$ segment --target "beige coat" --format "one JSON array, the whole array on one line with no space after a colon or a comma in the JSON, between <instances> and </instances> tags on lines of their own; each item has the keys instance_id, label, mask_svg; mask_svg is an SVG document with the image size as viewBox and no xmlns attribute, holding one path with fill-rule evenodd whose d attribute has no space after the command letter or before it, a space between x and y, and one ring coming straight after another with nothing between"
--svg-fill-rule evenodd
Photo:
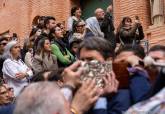
<instances>
[{"instance_id":1,"label":"beige coat","mask_svg":"<svg viewBox=\"0 0 165 114\"><path fill-rule=\"evenodd\" d=\"M37 53L34 57L32 64L33 68L35 74L40 72L50 70L48 71L52 70L56 70L57 72L58 68L58 65L56 56L52 54L49 55L51 56L49 56L45 54L44 54L43 58L42 55L37 55Z\"/></svg>"}]
</instances>

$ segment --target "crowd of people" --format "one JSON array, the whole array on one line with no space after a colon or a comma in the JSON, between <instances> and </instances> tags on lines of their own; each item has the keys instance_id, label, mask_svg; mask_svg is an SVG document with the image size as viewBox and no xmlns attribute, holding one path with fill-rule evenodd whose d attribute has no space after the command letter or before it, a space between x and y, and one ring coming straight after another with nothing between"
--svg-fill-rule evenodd
<instances>
[{"instance_id":1,"label":"crowd of people","mask_svg":"<svg viewBox=\"0 0 165 114\"><path fill-rule=\"evenodd\" d=\"M161 45L156 45L150 48L149 52L145 52L140 42L144 37L143 29L140 21L138 17L133 20L129 17L124 17L116 31L113 22L113 6L109 5L105 12L102 8L97 8L94 13L94 16L84 20L81 18L82 12L80 7L73 7L71 10L71 15L68 20L67 27L62 23L56 23L55 17L51 16L39 16L36 23L32 23L32 29L29 35L30 36L24 40L23 49L17 38L7 38L3 36L0 36L0 66L1 70L0 77L0 114L125 114L161 114L165 113L165 64L165 46ZM126 64L125 68L118 65L116 69L106 73L102 78L104 85L103 87L97 87L95 78L89 78L83 82L80 77L85 74L82 65L83 61L87 61L96 60L100 62L112 61L113 64ZM153 65L146 66L144 59L149 56L154 60ZM118 73L124 70L127 72L125 79L121 81L121 77L126 74ZM122 85L124 81L128 82L127 87ZM156 71L153 73L149 71Z\"/></svg>"}]
</instances>

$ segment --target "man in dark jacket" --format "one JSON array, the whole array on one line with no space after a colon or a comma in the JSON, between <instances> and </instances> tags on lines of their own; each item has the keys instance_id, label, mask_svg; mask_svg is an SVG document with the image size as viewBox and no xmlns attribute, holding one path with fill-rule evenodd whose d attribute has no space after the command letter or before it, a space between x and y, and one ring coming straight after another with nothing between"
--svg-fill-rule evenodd
<instances>
[{"instance_id":1,"label":"man in dark jacket","mask_svg":"<svg viewBox=\"0 0 165 114\"><path fill-rule=\"evenodd\" d=\"M113 9L112 5L109 5L107 8L106 13L104 13L104 10L100 8L97 8L95 11L95 15L100 25L100 28L103 33L104 33L104 37L106 40L110 42L114 49L115 49L116 45L115 34L114 32L115 28L113 23L113 19L112 15Z\"/></svg>"}]
</instances>

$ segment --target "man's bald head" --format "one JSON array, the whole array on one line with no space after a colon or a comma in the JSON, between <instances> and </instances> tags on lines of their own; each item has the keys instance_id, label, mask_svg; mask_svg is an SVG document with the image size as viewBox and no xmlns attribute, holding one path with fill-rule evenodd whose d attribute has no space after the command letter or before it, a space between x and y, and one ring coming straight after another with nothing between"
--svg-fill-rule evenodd
<instances>
[{"instance_id":1,"label":"man's bald head","mask_svg":"<svg viewBox=\"0 0 165 114\"><path fill-rule=\"evenodd\" d=\"M97 8L95 11L95 15L97 19L103 19L105 14L103 9L101 8Z\"/></svg>"},{"instance_id":2,"label":"man's bald head","mask_svg":"<svg viewBox=\"0 0 165 114\"><path fill-rule=\"evenodd\" d=\"M35 83L31 84L27 87L25 89L19 97L18 97L16 105L16 110L15 108L14 114L58 114L70 114L69 107L66 100L65 101L64 97L60 91L60 90L56 83L52 82L38 82L40 83Z\"/></svg>"}]
</instances>

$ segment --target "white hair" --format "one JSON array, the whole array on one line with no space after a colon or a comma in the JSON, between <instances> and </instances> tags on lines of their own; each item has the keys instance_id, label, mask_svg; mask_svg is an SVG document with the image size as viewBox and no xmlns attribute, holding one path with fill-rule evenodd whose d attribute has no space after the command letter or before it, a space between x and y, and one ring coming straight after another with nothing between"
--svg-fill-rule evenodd
<instances>
[{"instance_id":1,"label":"white hair","mask_svg":"<svg viewBox=\"0 0 165 114\"><path fill-rule=\"evenodd\" d=\"M46 82L46 81L44 82L33 83L26 87L25 89L20 95L17 100L16 104L16 108L15 109L14 114L57 114L55 113L61 114L65 114L64 111L65 110L66 110L64 106L66 101L60 90L60 89L55 82Z\"/></svg>"},{"instance_id":2,"label":"white hair","mask_svg":"<svg viewBox=\"0 0 165 114\"><path fill-rule=\"evenodd\" d=\"M97 17L91 17L87 19L86 20L86 28L87 28L97 37L104 37L104 33L101 31L99 23L97 19L95 18Z\"/></svg>"},{"instance_id":3,"label":"white hair","mask_svg":"<svg viewBox=\"0 0 165 114\"><path fill-rule=\"evenodd\" d=\"M17 44L17 41L13 40L9 42L8 42L6 46L5 47L3 55L4 60L5 59L12 58L11 52L11 48Z\"/></svg>"}]
</instances>

